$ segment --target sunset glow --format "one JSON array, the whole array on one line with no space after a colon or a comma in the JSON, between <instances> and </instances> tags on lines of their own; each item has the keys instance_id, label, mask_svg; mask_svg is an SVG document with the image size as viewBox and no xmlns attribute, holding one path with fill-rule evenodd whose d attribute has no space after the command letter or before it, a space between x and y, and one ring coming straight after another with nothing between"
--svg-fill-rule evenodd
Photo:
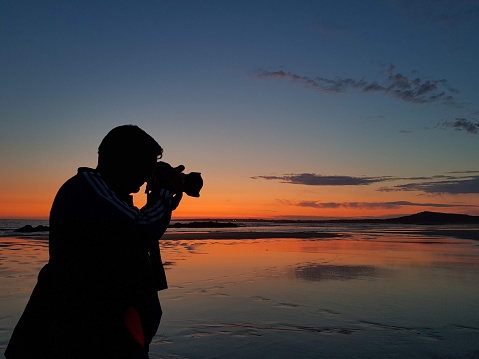
<instances>
[{"instance_id":1,"label":"sunset glow","mask_svg":"<svg viewBox=\"0 0 479 359\"><path fill-rule=\"evenodd\" d=\"M479 55L479 10L474 2L446 0L433 4L427 1L340 1L285 1L245 1L233 2L211 1L156 2L140 5L132 0L105 6L93 1L58 4L3 2L0 6L0 28L4 55L0 60L0 169L0 218L48 218L51 203L59 187L82 166L96 167L98 144L111 128L128 123L136 124L155 137L165 150L163 160L173 165L184 164L187 172L200 171L206 183L200 198L185 198L174 218L326 218L395 216L430 211L479 215L479 108L477 59ZM134 196L138 207L144 204L144 194Z\"/></svg>"}]
</instances>

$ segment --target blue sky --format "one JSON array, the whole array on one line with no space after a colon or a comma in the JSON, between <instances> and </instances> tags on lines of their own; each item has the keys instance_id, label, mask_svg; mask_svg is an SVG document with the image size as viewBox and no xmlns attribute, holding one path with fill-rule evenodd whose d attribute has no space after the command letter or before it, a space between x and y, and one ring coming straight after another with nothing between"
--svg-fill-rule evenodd
<instances>
[{"instance_id":1,"label":"blue sky","mask_svg":"<svg viewBox=\"0 0 479 359\"><path fill-rule=\"evenodd\" d=\"M185 164L188 171L202 171L207 182L201 200L187 199L181 216L199 216L203 213L219 216L359 216L378 215L372 209L385 210L385 214L437 210L478 214L479 172L477 157L479 146L479 70L479 3L475 1L393 1L255 1L3 1L0 5L0 39L2 46L0 61L0 151L3 215L9 215L8 208L35 198L41 208L48 208L58 186L81 166L96 166L96 147L111 127L133 122L152 134L165 149L165 161ZM344 185L340 176L356 179L391 176L390 181ZM294 180L312 174L308 183Z\"/></svg>"}]
</instances>

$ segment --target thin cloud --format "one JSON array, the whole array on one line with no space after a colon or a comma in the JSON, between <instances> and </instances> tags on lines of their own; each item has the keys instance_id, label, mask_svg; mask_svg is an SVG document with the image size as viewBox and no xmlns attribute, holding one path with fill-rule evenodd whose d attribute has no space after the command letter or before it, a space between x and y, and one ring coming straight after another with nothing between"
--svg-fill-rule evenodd
<instances>
[{"instance_id":1,"label":"thin cloud","mask_svg":"<svg viewBox=\"0 0 479 359\"><path fill-rule=\"evenodd\" d=\"M402 180L417 181L446 180L453 180L457 178L456 176L448 175L437 175L426 177L412 177L404 178L389 176L379 176L375 177L359 176L322 175L313 173L302 173L298 174L287 174L280 176L269 176L263 175L250 177L255 180L259 179L276 181L284 183L299 185L322 186L364 186L387 181L397 181Z\"/></svg>"},{"instance_id":2,"label":"thin cloud","mask_svg":"<svg viewBox=\"0 0 479 359\"><path fill-rule=\"evenodd\" d=\"M393 191L413 191L422 192L428 194L479 194L479 175L467 178L457 178L448 180L401 184L391 187L380 188L380 191L390 192Z\"/></svg>"},{"instance_id":3,"label":"thin cloud","mask_svg":"<svg viewBox=\"0 0 479 359\"><path fill-rule=\"evenodd\" d=\"M293 72L281 70L275 71L269 71L261 70L257 72L256 76L261 79L284 79L289 80L298 85L313 89L323 93L336 94L344 93L350 91L357 91L365 93L372 93L376 92L391 96L407 102L421 104L439 102L457 106L453 95L459 92L450 86L445 79L433 80L423 80L418 77L410 78L396 71L394 65L390 65L388 69L388 76L380 83L373 81L367 81L363 79L357 79L337 77L333 79L324 78L319 76L313 77L302 76Z\"/></svg>"},{"instance_id":4,"label":"thin cloud","mask_svg":"<svg viewBox=\"0 0 479 359\"><path fill-rule=\"evenodd\" d=\"M465 170L461 171L452 171L446 173L455 174L479 174L479 171L477 170Z\"/></svg>"},{"instance_id":5,"label":"thin cloud","mask_svg":"<svg viewBox=\"0 0 479 359\"><path fill-rule=\"evenodd\" d=\"M433 195L446 194L454 195L461 194L479 194L479 171L473 170L456 171L445 174L431 176L417 177L398 177L388 176L368 177L364 176L360 177L350 176L323 175L312 173L289 174L280 176L255 176L250 178L257 180L270 180L288 184L315 186L365 186L388 181L404 182L393 186L379 188L378 191L384 192L411 191L420 192ZM335 203L324 204L330 208L334 208ZM309 205L314 207L314 202ZM305 207L308 203L309 202L305 202Z\"/></svg>"},{"instance_id":6,"label":"thin cloud","mask_svg":"<svg viewBox=\"0 0 479 359\"><path fill-rule=\"evenodd\" d=\"M439 127L446 128L451 128L457 131L463 131L469 134L478 135L479 133L479 122L473 122L464 118L457 118L453 121L443 121L442 123L438 124Z\"/></svg>"},{"instance_id":7,"label":"thin cloud","mask_svg":"<svg viewBox=\"0 0 479 359\"><path fill-rule=\"evenodd\" d=\"M280 176L255 176L250 178L255 179L259 179L279 181L283 183L317 186L357 186L368 185L379 182L387 181L392 179L392 177L364 177L342 176L332 175L334 176L325 176L312 173L303 173L299 174L291 174Z\"/></svg>"},{"instance_id":8,"label":"thin cloud","mask_svg":"<svg viewBox=\"0 0 479 359\"><path fill-rule=\"evenodd\" d=\"M411 206L418 207L449 208L458 207L471 207L471 205L460 204L442 203L425 203L405 201L376 202L332 202L310 201L302 201L295 203L289 203L289 204L301 207L315 208L320 209L335 209L339 208L356 209L366 209L370 210L379 209L397 209L403 207L407 207Z\"/></svg>"}]
</instances>

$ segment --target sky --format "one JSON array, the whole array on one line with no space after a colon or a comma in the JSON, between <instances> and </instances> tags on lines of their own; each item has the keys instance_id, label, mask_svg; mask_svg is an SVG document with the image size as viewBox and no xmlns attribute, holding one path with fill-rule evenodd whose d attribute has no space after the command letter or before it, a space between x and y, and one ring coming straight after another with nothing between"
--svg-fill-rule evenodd
<instances>
[{"instance_id":1,"label":"sky","mask_svg":"<svg viewBox=\"0 0 479 359\"><path fill-rule=\"evenodd\" d=\"M201 172L205 183L200 198L185 197L173 218L338 218L395 216L429 211L479 215L479 0L366 0L284 1L246 0L44 1L1 0L0 6L0 218L47 218L57 189L82 166L96 168L98 144L111 128L124 124L136 124L153 136L165 150L163 160L175 166L183 163L187 172ZM134 195L137 206L144 204L144 193Z\"/></svg>"}]
</instances>

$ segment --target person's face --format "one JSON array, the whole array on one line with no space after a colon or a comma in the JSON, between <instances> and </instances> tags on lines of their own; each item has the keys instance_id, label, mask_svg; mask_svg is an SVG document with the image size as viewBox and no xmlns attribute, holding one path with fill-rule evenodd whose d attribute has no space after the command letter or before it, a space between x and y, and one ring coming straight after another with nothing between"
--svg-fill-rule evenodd
<instances>
[{"instance_id":1,"label":"person's face","mask_svg":"<svg viewBox=\"0 0 479 359\"><path fill-rule=\"evenodd\" d=\"M125 161L120 170L116 179L117 183L117 188L124 194L138 193L141 186L147 181L148 181L152 173L157 160L156 156L152 157L146 157L144 156Z\"/></svg>"}]
</instances>

